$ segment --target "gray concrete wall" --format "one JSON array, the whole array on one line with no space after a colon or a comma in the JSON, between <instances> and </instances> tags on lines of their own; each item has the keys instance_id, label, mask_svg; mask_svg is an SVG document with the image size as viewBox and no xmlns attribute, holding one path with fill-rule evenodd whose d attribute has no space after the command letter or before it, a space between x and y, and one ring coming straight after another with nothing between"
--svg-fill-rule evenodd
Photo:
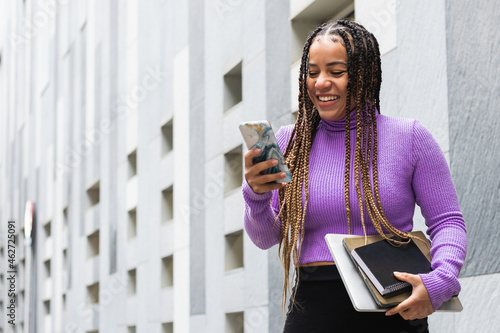
<instances>
[{"instance_id":1,"label":"gray concrete wall","mask_svg":"<svg viewBox=\"0 0 500 333\"><path fill-rule=\"evenodd\" d=\"M490 0L477 3L465 1L446 1L446 31L450 158L451 169L468 232L468 248L466 260L461 276L462 291L460 296L464 305L464 310L461 314L439 315L433 324L437 331L462 332L496 332L500 326L500 297L498 290L500 279L500 246L497 240L500 230L498 226L500 201L499 197L500 181L495 175L500 164L500 136L497 131L500 124L496 108L500 100L500 59L499 54L500 36L495 28L500 20L500 10L496 1Z\"/></svg>"},{"instance_id":2,"label":"gray concrete wall","mask_svg":"<svg viewBox=\"0 0 500 333\"><path fill-rule=\"evenodd\" d=\"M500 244L497 240L500 235L500 230L498 226L500 201L500 178L494 177L500 164L500 134L498 130L500 121L496 107L500 101L500 36L494 27L500 19L500 10L497 1L483 1L477 4L466 1L447 1L446 34L447 38L448 88L451 151L451 167L456 186L458 190L461 206L467 221L469 239L467 261L463 271L463 276L469 276L496 273L500 273Z\"/></svg>"}]
</instances>

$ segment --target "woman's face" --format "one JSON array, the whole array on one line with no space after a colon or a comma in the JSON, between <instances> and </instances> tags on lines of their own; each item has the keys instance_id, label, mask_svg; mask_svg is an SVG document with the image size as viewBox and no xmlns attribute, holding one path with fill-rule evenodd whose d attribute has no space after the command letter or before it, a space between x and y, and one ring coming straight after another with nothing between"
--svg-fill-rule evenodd
<instances>
[{"instance_id":1,"label":"woman's face","mask_svg":"<svg viewBox=\"0 0 500 333\"><path fill-rule=\"evenodd\" d=\"M309 52L309 72L307 80L307 86L309 97L319 112L322 119L331 121L335 121L343 119L346 113L347 93L348 76L347 71L347 55L346 48L339 42L334 42L327 38L316 39L311 45Z\"/></svg>"}]
</instances>

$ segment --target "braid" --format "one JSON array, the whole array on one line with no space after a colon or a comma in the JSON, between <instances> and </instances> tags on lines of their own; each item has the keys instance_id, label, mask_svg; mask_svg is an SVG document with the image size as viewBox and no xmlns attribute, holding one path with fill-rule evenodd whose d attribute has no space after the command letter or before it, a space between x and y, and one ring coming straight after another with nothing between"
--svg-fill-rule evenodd
<instances>
[{"instance_id":1,"label":"braid","mask_svg":"<svg viewBox=\"0 0 500 333\"><path fill-rule=\"evenodd\" d=\"M407 242L414 237L393 227L388 220L383 210L379 190L377 161L378 155L378 146L376 112L380 112L381 62L378 42L373 35L358 23L344 20L335 22L323 24L315 29L308 37L305 43L301 60L299 77L298 116L284 153L292 178L291 183L278 190L280 209L275 221L281 218L281 229L279 247L279 252L284 271L284 282L282 298L282 310L284 311L288 293L290 288L289 281L291 261L297 267L304 238L305 215L309 201L309 160L315 133L321 120L319 113L309 97L307 88L309 53L311 45L318 36L328 36L335 42L339 42L346 48L348 81L347 86L347 99L345 117L345 163L344 194L349 234L352 232L350 196L351 159L351 132L350 125L352 114L356 117L356 130L353 168L356 194L360 211L360 217L363 230L366 237L365 211L377 232L387 239L385 231L408 241L401 241L391 240L392 243L402 244ZM355 112L351 113L351 100L353 101ZM298 283L300 272L296 269ZM290 300L295 303L295 293Z\"/></svg>"},{"instance_id":2,"label":"braid","mask_svg":"<svg viewBox=\"0 0 500 333\"><path fill-rule=\"evenodd\" d=\"M300 256L300 246L303 242L305 214L309 197L308 183L309 160L314 132L321 119L313 104L308 97L307 86L309 51L310 46L318 33L327 26L323 24L310 34L305 43L300 68L299 81L298 116L284 154L292 177L292 182L278 191L281 207L277 218L281 218L282 225L279 248L280 256L284 271L284 282L282 298L282 310L284 311L289 288L289 281L291 259L296 267ZM305 192L305 204L302 203L302 190L304 186ZM292 301L296 298L292 294Z\"/></svg>"},{"instance_id":3,"label":"braid","mask_svg":"<svg viewBox=\"0 0 500 333\"><path fill-rule=\"evenodd\" d=\"M351 154L350 131L350 123L351 119L350 114L350 107L349 103L346 103L346 107L345 130L345 145L346 149L345 160L344 193L348 226L348 233L351 234L351 215L349 194L350 182L350 164ZM346 33L342 30L338 30L338 32L341 37L346 48L347 56L347 65L348 71L352 66L352 51L351 44ZM347 87L347 101L350 101L352 97L352 92L351 94L353 83L349 79Z\"/></svg>"}]
</instances>

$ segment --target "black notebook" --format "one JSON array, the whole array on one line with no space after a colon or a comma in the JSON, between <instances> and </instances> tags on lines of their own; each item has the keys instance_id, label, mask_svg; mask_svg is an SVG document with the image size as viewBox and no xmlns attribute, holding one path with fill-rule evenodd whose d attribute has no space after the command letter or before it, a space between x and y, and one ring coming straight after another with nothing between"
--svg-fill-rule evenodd
<instances>
[{"instance_id":1,"label":"black notebook","mask_svg":"<svg viewBox=\"0 0 500 333\"><path fill-rule=\"evenodd\" d=\"M352 257L357 263L381 295L385 297L389 297L411 290L411 284L398 280L392 273L396 271L414 274L423 273L427 273L431 271L431 265L429 261L426 257L412 240L407 244L394 246L384 239L367 245L356 248L352 251Z\"/></svg>"}]
</instances>

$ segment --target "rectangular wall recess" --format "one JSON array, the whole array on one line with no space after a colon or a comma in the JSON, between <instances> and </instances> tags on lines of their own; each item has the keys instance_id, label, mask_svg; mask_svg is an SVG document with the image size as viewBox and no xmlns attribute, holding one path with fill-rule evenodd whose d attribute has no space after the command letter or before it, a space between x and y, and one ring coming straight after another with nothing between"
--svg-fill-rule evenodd
<instances>
[{"instance_id":1,"label":"rectangular wall recess","mask_svg":"<svg viewBox=\"0 0 500 333\"><path fill-rule=\"evenodd\" d=\"M132 178L133 176L137 175L137 150L134 150L133 152L129 154L127 158L128 170L128 179Z\"/></svg>"},{"instance_id":2,"label":"rectangular wall recess","mask_svg":"<svg viewBox=\"0 0 500 333\"><path fill-rule=\"evenodd\" d=\"M241 145L228 152L224 155L224 191L225 194L241 186L243 179L243 158L242 147Z\"/></svg>"},{"instance_id":3,"label":"rectangular wall recess","mask_svg":"<svg viewBox=\"0 0 500 333\"><path fill-rule=\"evenodd\" d=\"M136 238L137 234L137 219L136 208L132 209L128 212L128 226L127 239L130 240Z\"/></svg>"},{"instance_id":4,"label":"rectangular wall recess","mask_svg":"<svg viewBox=\"0 0 500 333\"><path fill-rule=\"evenodd\" d=\"M226 324L225 333L243 333L244 331L244 312L234 312L232 313L226 313Z\"/></svg>"},{"instance_id":5,"label":"rectangular wall recess","mask_svg":"<svg viewBox=\"0 0 500 333\"><path fill-rule=\"evenodd\" d=\"M173 286L173 278L174 274L173 269L174 269L173 262L173 255L171 255L166 257L162 258L161 267L161 287L164 288L168 287Z\"/></svg>"},{"instance_id":6,"label":"rectangular wall recess","mask_svg":"<svg viewBox=\"0 0 500 333\"><path fill-rule=\"evenodd\" d=\"M164 223L168 221L173 219L174 215L174 211L173 190L173 186L170 186L162 191L161 211L162 217L161 215L162 220L160 220Z\"/></svg>"},{"instance_id":7,"label":"rectangular wall recess","mask_svg":"<svg viewBox=\"0 0 500 333\"><path fill-rule=\"evenodd\" d=\"M91 258L95 256L99 255L99 230L98 230L93 233L87 237L87 258Z\"/></svg>"},{"instance_id":8,"label":"rectangular wall recess","mask_svg":"<svg viewBox=\"0 0 500 333\"><path fill-rule=\"evenodd\" d=\"M166 155L168 153L173 150L173 119L171 119L161 127L161 134L162 138L161 143L161 152L162 156Z\"/></svg>"},{"instance_id":9,"label":"rectangular wall recess","mask_svg":"<svg viewBox=\"0 0 500 333\"><path fill-rule=\"evenodd\" d=\"M238 231L230 234L225 235L225 270L228 271L234 269L239 268L244 266L243 253L243 230Z\"/></svg>"},{"instance_id":10,"label":"rectangular wall recess","mask_svg":"<svg viewBox=\"0 0 500 333\"><path fill-rule=\"evenodd\" d=\"M241 61L236 65L224 75L224 111L228 110L237 104L242 101L242 63Z\"/></svg>"}]
</instances>

